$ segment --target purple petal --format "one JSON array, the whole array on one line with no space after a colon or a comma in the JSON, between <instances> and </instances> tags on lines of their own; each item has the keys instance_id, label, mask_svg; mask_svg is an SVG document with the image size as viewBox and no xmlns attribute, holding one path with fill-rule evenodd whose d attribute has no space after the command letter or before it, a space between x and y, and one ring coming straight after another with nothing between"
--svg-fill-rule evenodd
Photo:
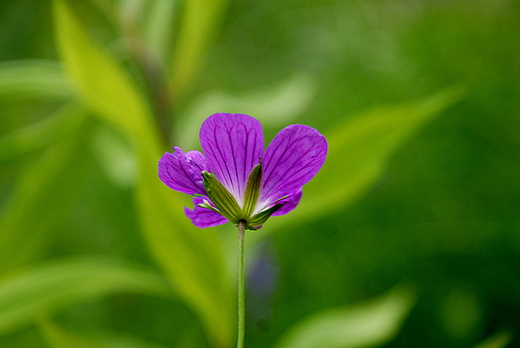
<instances>
[{"instance_id":1,"label":"purple petal","mask_svg":"<svg viewBox=\"0 0 520 348\"><path fill-rule=\"evenodd\" d=\"M209 169L207 163L206 157L200 151L192 150L185 153L186 158L191 162L198 167L197 171L203 172L201 171L205 170L207 171ZM175 149L181 149L176 147Z\"/></svg>"},{"instance_id":2,"label":"purple petal","mask_svg":"<svg viewBox=\"0 0 520 348\"><path fill-rule=\"evenodd\" d=\"M189 194L200 194L205 195L206 193L201 172L208 169L204 155L197 151L190 151L185 154L179 147L174 147L174 153L165 153L159 161L158 170L160 179L169 187L174 190Z\"/></svg>"},{"instance_id":3,"label":"purple petal","mask_svg":"<svg viewBox=\"0 0 520 348\"><path fill-rule=\"evenodd\" d=\"M221 215L207 208L202 208L197 205L204 203L204 200L210 202L209 198L197 196L193 198L194 207L193 211L185 207L185 213L189 219L193 222L194 225L200 228L212 227L226 223L228 220Z\"/></svg>"},{"instance_id":4,"label":"purple petal","mask_svg":"<svg viewBox=\"0 0 520 348\"><path fill-rule=\"evenodd\" d=\"M275 137L266 150L263 160L263 165L264 171L261 197L260 204L272 203L281 198L301 189L321 168L325 160L327 153L327 143L325 137L312 127L301 125L290 125L279 132Z\"/></svg>"},{"instance_id":5,"label":"purple petal","mask_svg":"<svg viewBox=\"0 0 520 348\"><path fill-rule=\"evenodd\" d=\"M273 212L272 216L279 216L284 215L296 208L296 207L299 203L303 193L300 189L299 191L289 195L288 197L278 202L283 203L284 203L283 207L278 210L274 213Z\"/></svg>"},{"instance_id":6,"label":"purple petal","mask_svg":"<svg viewBox=\"0 0 520 348\"><path fill-rule=\"evenodd\" d=\"M245 114L234 114L220 113L212 115L205 120L201 127L200 134L201 145L208 161L208 165L219 180L231 193L241 206L243 202L243 198L247 180L252 169L258 163L263 152L264 142L262 128L259 121Z\"/></svg>"}]
</instances>

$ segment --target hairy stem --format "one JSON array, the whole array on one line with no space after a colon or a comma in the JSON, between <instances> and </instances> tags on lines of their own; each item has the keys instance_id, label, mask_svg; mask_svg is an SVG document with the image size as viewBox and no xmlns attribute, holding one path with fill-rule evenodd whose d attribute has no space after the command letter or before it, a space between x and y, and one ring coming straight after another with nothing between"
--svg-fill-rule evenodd
<instances>
[{"instance_id":1,"label":"hairy stem","mask_svg":"<svg viewBox=\"0 0 520 348\"><path fill-rule=\"evenodd\" d=\"M238 327L237 348L244 348L245 324L245 291L244 268L244 241L245 229L246 225L245 221L241 220L238 224L238 250L237 271L238 293Z\"/></svg>"}]
</instances>

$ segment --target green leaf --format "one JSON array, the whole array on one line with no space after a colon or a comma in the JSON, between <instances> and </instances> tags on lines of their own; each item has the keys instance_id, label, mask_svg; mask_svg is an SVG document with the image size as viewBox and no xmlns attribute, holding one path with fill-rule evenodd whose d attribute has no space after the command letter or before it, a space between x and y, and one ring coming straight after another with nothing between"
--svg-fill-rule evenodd
<instances>
[{"instance_id":1,"label":"green leaf","mask_svg":"<svg viewBox=\"0 0 520 348\"><path fill-rule=\"evenodd\" d=\"M144 3L148 8L148 10L144 19L144 26L143 30L145 39L148 46L164 60L166 58L172 39L172 37L175 32L175 18L176 12L179 2L175 1L151 0Z\"/></svg>"},{"instance_id":2,"label":"green leaf","mask_svg":"<svg viewBox=\"0 0 520 348\"><path fill-rule=\"evenodd\" d=\"M48 345L52 348L139 348L164 348L164 346L144 341L130 336L117 334L112 332L101 331L94 334L81 334L67 330L53 322L48 318L38 318L37 323L40 330Z\"/></svg>"},{"instance_id":3,"label":"green leaf","mask_svg":"<svg viewBox=\"0 0 520 348\"><path fill-rule=\"evenodd\" d=\"M8 159L15 156L35 150L51 143L57 139L61 138L71 131L75 127L77 127L77 113L78 105L67 104L56 112L55 114L29 126L15 131L9 134L0 137L0 161Z\"/></svg>"},{"instance_id":4,"label":"green leaf","mask_svg":"<svg viewBox=\"0 0 520 348\"><path fill-rule=\"evenodd\" d=\"M286 334L275 347L280 348L355 348L374 347L389 341L396 335L414 303L414 297L409 290L401 289L395 289L384 295L369 302L348 308L329 310L321 313L315 314L298 324Z\"/></svg>"},{"instance_id":5,"label":"green leaf","mask_svg":"<svg viewBox=\"0 0 520 348\"><path fill-rule=\"evenodd\" d=\"M198 133L203 120L218 110L224 110L231 113L243 113L246 109L248 114L258 119L264 127L283 128L306 110L314 99L316 92L315 82L310 75L303 73L297 73L274 84L270 84L264 87L235 94L219 90L210 91L195 99L181 117L175 130L175 139L182 148L195 148L199 146Z\"/></svg>"},{"instance_id":6,"label":"green leaf","mask_svg":"<svg viewBox=\"0 0 520 348\"><path fill-rule=\"evenodd\" d=\"M84 175L84 171L87 161L76 154L81 153L83 142L82 132L89 128L85 123L85 111L77 106L68 109L69 132L63 133L43 154L38 160L27 164L27 168L23 171L15 185L13 194L0 216L0 274L8 269L24 263L38 256L45 248L50 236L57 231L66 220L71 207L81 187L78 183Z\"/></svg>"},{"instance_id":7,"label":"green leaf","mask_svg":"<svg viewBox=\"0 0 520 348\"><path fill-rule=\"evenodd\" d=\"M141 95L129 77L109 54L93 42L69 9L64 0L54 0L57 39L60 52L67 73L78 90L81 97L88 106L98 113L100 117L120 131L134 142L148 142L150 146L157 145L158 136L155 134L150 112L143 95Z\"/></svg>"},{"instance_id":8,"label":"green leaf","mask_svg":"<svg viewBox=\"0 0 520 348\"><path fill-rule=\"evenodd\" d=\"M500 330L492 336L487 339L483 342L476 346L474 347L477 348L504 348L508 346L511 342L513 338L513 336L511 332L506 330Z\"/></svg>"},{"instance_id":9,"label":"green leaf","mask_svg":"<svg viewBox=\"0 0 520 348\"><path fill-rule=\"evenodd\" d=\"M179 200L173 192L161 183L157 176L157 162L161 154L158 132L151 121L149 110L128 77L111 57L96 45L88 36L62 0L55 0L54 4L60 48L68 72L73 79L86 103L127 138L133 145L138 163L136 204L140 217L144 235L154 256L171 277L178 293L199 315L212 341L218 346L224 347L229 345L233 332L231 308L230 301L232 292L224 265L221 243L212 229L199 230L183 214L184 201Z\"/></svg>"},{"instance_id":10,"label":"green leaf","mask_svg":"<svg viewBox=\"0 0 520 348\"><path fill-rule=\"evenodd\" d=\"M179 295L198 313L211 340L218 347L225 347L229 345L234 329L231 323L234 311L230 301L232 292L226 272L220 240L212 229L201 230L194 227L182 212L185 201L179 200L177 195L160 182L157 175L157 163L161 154L159 137L143 98L136 90L130 80L113 59L90 39L63 0L55 0L55 11L60 49L68 72L78 87L85 102L129 140L135 149L138 166L136 193L135 197L144 235L155 258L168 273Z\"/></svg>"},{"instance_id":11,"label":"green leaf","mask_svg":"<svg viewBox=\"0 0 520 348\"><path fill-rule=\"evenodd\" d=\"M461 99L462 93L461 88L452 88L414 103L408 103L391 107L378 108L353 119L335 128L331 133L326 135L329 145L329 151L325 165L312 181L304 187L304 195L300 204L297 209L281 219L274 219L268 223L287 224L338 209L343 209L351 204L368 190L383 175L386 165L394 154L411 138L443 111Z\"/></svg>"},{"instance_id":12,"label":"green leaf","mask_svg":"<svg viewBox=\"0 0 520 348\"><path fill-rule=\"evenodd\" d=\"M175 287L179 294L198 312L215 347L230 347L235 329L233 323L235 316L235 306L232 301L234 288L233 283L226 275L226 271L221 243L214 229L198 229L184 216L182 205L187 202L179 201L179 194L169 189L157 179L156 166L156 160L149 158L149 162L141 163L142 170L137 187L137 201L142 221L143 231L151 249L156 258L173 279Z\"/></svg>"},{"instance_id":13,"label":"green leaf","mask_svg":"<svg viewBox=\"0 0 520 348\"><path fill-rule=\"evenodd\" d=\"M0 97L14 97L18 98L39 97L63 99L67 99L73 97L73 93L70 85L64 77L61 67L58 62L49 60L22 60L18 61L12 61L0 63Z\"/></svg>"},{"instance_id":14,"label":"green leaf","mask_svg":"<svg viewBox=\"0 0 520 348\"><path fill-rule=\"evenodd\" d=\"M178 41L176 44L176 50L171 66L171 77L173 89L177 94L181 94L191 82L199 67L204 56L205 52L215 33L217 32L228 4L229 0L215 0L211 1L199 0L184 0L182 3L182 13Z\"/></svg>"},{"instance_id":15,"label":"green leaf","mask_svg":"<svg viewBox=\"0 0 520 348\"><path fill-rule=\"evenodd\" d=\"M43 319L41 318L37 320L38 327L50 348L56 348L105 348L105 346L101 344L90 339L84 338L66 331L59 327L48 319Z\"/></svg>"},{"instance_id":16,"label":"green leaf","mask_svg":"<svg viewBox=\"0 0 520 348\"><path fill-rule=\"evenodd\" d=\"M120 292L127 292L166 296L171 292L170 288L165 278L157 274L143 270L136 266L119 260L98 256L64 259L13 274L0 280L0 334L8 334L33 321L35 316L49 314L79 301L101 297L111 293Z\"/></svg>"},{"instance_id":17,"label":"green leaf","mask_svg":"<svg viewBox=\"0 0 520 348\"><path fill-rule=\"evenodd\" d=\"M114 186L127 189L135 186L136 168L136 162L135 153L128 142L117 134L109 127L102 127L93 135L93 147L95 150L94 154L107 178Z\"/></svg>"}]
</instances>

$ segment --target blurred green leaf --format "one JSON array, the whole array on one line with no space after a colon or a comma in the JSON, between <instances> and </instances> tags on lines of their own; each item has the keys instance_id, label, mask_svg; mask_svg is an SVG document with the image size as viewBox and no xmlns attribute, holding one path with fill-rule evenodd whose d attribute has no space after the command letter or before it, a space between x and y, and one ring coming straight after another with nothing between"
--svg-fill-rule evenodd
<instances>
[{"instance_id":1,"label":"blurred green leaf","mask_svg":"<svg viewBox=\"0 0 520 348\"><path fill-rule=\"evenodd\" d=\"M153 132L154 128L149 109L143 96L139 93L126 73L121 68L114 59L105 52L91 40L75 18L64 0L55 0L54 5L56 25L57 40L66 71L80 93L81 98L106 121L115 127L134 142L148 142L150 147L157 144L157 137Z\"/></svg>"},{"instance_id":2,"label":"blurred green leaf","mask_svg":"<svg viewBox=\"0 0 520 348\"><path fill-rule=\"evenodd\" d=\"M49 60L22 60L18 61L10 61L0 63L0 96L4 98L8 96L17 98L38 97L66 99L72 97L73 93L68 82L64 77L60 64L58 62Z\"/></svg>"},{"instance_id":3,"label":"blurred green leaf","mask_svg":"<svg viewBox=\"0 0 520 348\"><path fill-rule=\"evenodd\" d=\"M233 317L230 302L232 292L226 274L220 242L213 229L202 230L195 228L183 214L183 201L179 200L177 195L162 184L157 176L157 163L161 154L159 137L143 98L136 90L127 76L120 69L115 61L92 42L68 8L63 0L55 0L55 9L60 47L69 73L79 88L86 102L131 142L136 152L138 168L136 203L140 216L144 234L155 257L172 278L176 290L199 314L210 337L217 347L229 346L234 329L231 323Z\"/></svg>"},{"instance_id":4,"label":"blurred green leaf","mask_svg":"<svg viewBox=\"0 0 520 348\"><path fill-rule=\"evenodd\" d=\"M85 124L85 111L78 106L71 106L68 110L69 114L68 123L69 132L65 133L52 144L36 162L27 164L27 168L20 175L11 199L3 210L0 219L0 273L34 258L45 250L47 243L68 217L67 213L71 208L73 202L81 187L78 183L84 175L84 167L89 162L77 155L81 150L83 143L82 131L88 129Z\"/></svg>"},{"instance_id":5,"label":"blurred green leaf","mask_svg":"<svg viewBox=\"0 0 520 348\"><path fill-rule=\"evenodd\" d=\"M132 337L121 337L119 336L107 337L106 338L104 334L103 337L100 337L103 342L103 347L110 348L165 348L165 346L143 341Z\"/></svg>"},{"instance_id":6,"label":"blurred green leaf","mask_svg":"<svg viewBox=\"0 0 520 348\"><path fill-rule=\"evenodd\" d=\"M203 321L216 347L230 347L235 329L233 323L235 308L232 302L232 281L227 277L220 240L213 229L198 229L184 216L182 202L178 200L179 194L168 189L157 179L156 166L156 159L150 159L139 166L153 170L141 170L137 191L138 206L141 215L144 233L156 258L172 277L177 290L201 315Z\"/></svg>"},{"instance_id":7,"label":"blurred green leaf","mask_svg":"<svg viewBox=\"0 0 520 348\"><path fill-rule=\"evenodd\" d=\"M138 348L164 348L164 346L144 341L136 338L112 333L109 334L104 331L100 332L96 332L95 336L91 334L89 335L72 332L66 330L47 318L38 318L37 324L48 345L52 348Z\"/></svg>"},{"instance_id":8,"label":"blurred green leaf","mask_svg":"<svg viewBox=\"0 0 520 348\"><path fill-rule=\"evenodd\" d=\"M37 321L38 327L40 331L45 339L47 344L52 348L72 348L70 347L79 348L104 348L103 345L93 341L65 331L54 323L49 320L51 319L38 319Z\"/></svg>"},{"instance_id":9,"label":"blurred green leaf","mask_svg":"<svg viewBox=\"0 0 520 348\"><path fill-rule=\"evenodd\" d=\"M182 93L186 89L196 73L201 63L208 45L218 29L221 21L227 8L229 0L215 0L211 1L199 0L184 0L182 3L182 14L180 24L179 35L170 70L173 90L177 95Z\"/></svg>"},{"instance_id":10,"label":"blurred green leaf","mask_svg":"<svg viewBox=\"0 0 520 348\"><path fill-rule=\"evenodd\" d=\"M513 338L512 332L504 330L502 330L487 339L483 342L475 347L476 348L504 348L508 346L511 342Z\"/></svg>"},{"instance_id":11,"label":"blurred green leaf","mask_svg":"<svg viewBox=\"0 0 520 348\"><path fill-rule=\"evenodd\" d=\"M76 302L103 296L116 292L128 292L155 295L168 296L171 290L165 278L159 275L122 261L99 256L64 259L13 274L0 280L0 334L6 334L20 328L34 320L35 316L48 314L63 308Z\"/></svg>"},{"instance_id":12,"label":"blurred green leaf","mask_svg":"<svg viewBox=\"0 0 520 348\"><path fill-rule=\"evenodd\" d=\"M182 118L181 124L176 128L175 138L180 147L191 148L198 148L198 131L205 118L219 110L224 110L231 113L243 113L247 110L248 114L260 120L264 127L282 127L286 125L306 110L315 97L315 83L309 75L298 73L276 84L255 90L248 91L237 95L218 90L210 92L196 99Z\"/></svg>"},{"instance_id":13,"label":"blurred green leaf","mask_svg":"<svg viewBox=\"0 0 520 348\"><path fill-rule=\"evenodd\" d=\"M395 289L388 293L369 302L345 309L334 309L313 315L298 324L285 335L275 347L280 348L357 348L378 346L390 340L396 335L414 303L414 297L409 290Z\"/></svg>"},{"instance_id":14,"label":"blurred green leaf","mask_svg":"<svg viewBox=\"0 0 520 348\"><path fill-rule=\"evenodd\" d=\"M473 291L462 285L453 285L450 289L446 291L443 297L438 304L438 310L442 319L441 322L445 331L449 336L452 340L464 341L464 338L469 338L473 333L478 332L483 325L484 309L484 305L479 297Z\"/></svg>"},{"instance_id":15,"label":"blurred green leaf","mask_svg":"<svg viewBox=\"0 0 520 348\"><path fill-rule=\"evenodd\" d=\"M155 0L144 2L148 5L149 10L145 19L144 28L144 33L145 39L150 48L154 50L154 52L164 59L169 51L169 46L172 40L172 37L175 32L174 28L176 11L179 4L179 1L169 1Z\"/></svg>"},{"instance_id":16,"label":"blurred green leaf","mask_svg":"<svg viewBox=\"0 0 520 348\"><path fill-rule=\"evenodd\" d=\"M151 68L155 63L160 62L161 67L155 66L154 69L162 69L162 63L170 60L173 38L176 34L177 24L177 12L180 1L176 0L165 1L163 0L124 0L120 2L120 16L124 34L128 35L133 42L133 49L137 56L147 56L142 66L145 70ZM163 77L156 74L153 78L163 79Z\"/></svg>"},{"instance_id":17,"label":"blurred green leaf","mask_svg":"<svg viewBox=\"0 0 520 348\"><path fill-rule=\"evenodd\" d=\"M355 118L335 128L327 137L329 145L329 151L325 165L312 181L304 189L304 196L298 208L283 218L274 220L279 224L286 224L337 209L343 209L352 203L377 182L384 172L385 165L400 147L443 111L461 99L462 93L461 88L455 87L441 92L414 103L408 103L391 107L378 108Z\"/></svg>"},{"instance_id":18,"label":"blurred green leaf","mask_svg":"<svg viewBox=\"0 0 520 348\"><path fill-rule=\"evenodd\" d=\"M77 127L77 113L78 105L69 104L58 110L55 114L24 128L15 131L9 134L0 137L0 161L37 149L50 143L66 135L72 128Z\"/></svg>"},{"instance_id":19,"label":"blurred green leaf","mask_svg":"<svg viewBox=\"0 0 520 348\"><path fill-rule=\"evenodd\" d=\"M94 154L97 158L101 168L109 180L114 186L124 188L130 188L135 185L136 169L136 162L135 153L129 144L117 134L108 127L102 127L94 134L93 141L93 146L95 150Z\"/></svg>"}]
</instances>

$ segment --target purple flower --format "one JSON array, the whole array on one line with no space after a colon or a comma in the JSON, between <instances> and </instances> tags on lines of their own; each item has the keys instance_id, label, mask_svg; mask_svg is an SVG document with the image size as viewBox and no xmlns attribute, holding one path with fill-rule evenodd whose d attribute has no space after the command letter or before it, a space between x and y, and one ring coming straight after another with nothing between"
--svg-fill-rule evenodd
<instances>
[{"instance_id":1,"label":"purple flower","mask_svg":"<svg viewBox=\"0 0 520 348\"><path fill-rule=\"evenodd\" d=\"M193 202L195 206L193 210L185 208L185 212L195 225L202 228L219 225L229 221L237 225L239 221L245 221L247 229L259 229L270 216L285 215L297 206L302 195L302 186L312 179L322 166L327 155L327 143L325 137L313 128L303 125L292 125L280 130L264 152L264 139L261 125L259 121L245 114L234 114L221 113L212 115L203 122L200 131L200 140L204 154L198 151L190 151L185 153L178 147L174 147L174 153L164 153L159 162L159 177L169 188L195 196Z\"/></svg>"}]
</instances>

